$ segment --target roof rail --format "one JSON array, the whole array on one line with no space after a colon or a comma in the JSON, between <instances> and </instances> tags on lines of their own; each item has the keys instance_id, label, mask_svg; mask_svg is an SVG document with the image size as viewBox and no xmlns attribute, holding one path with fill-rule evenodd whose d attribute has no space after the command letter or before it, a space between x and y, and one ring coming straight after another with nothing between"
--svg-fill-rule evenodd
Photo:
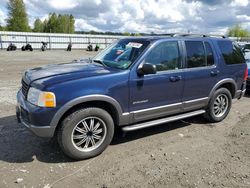
<instances>
[{"instance_id":1,"label":"roof rail","mask_svg":"<svg viewBox=\"0 0 250 188\"><path fill-rule=\"evenodd\" d=\"M225 35L213 34L206 34L192 33L178 33L174 36L179 36L186 37L191 36L206 37L217 37L226 38L226 36Z\"/></svg>"},{"instance_id":2,"label":"roof rail","mask_svg":"<svg viewBox=\"0 0 250 188\"><path fill-rule=\"evenodd\" d=\"M178 37L196 37L194 36L199 37L217 37L226 38L226 36L225 35L213 34L207 34L191 33L166 33L164 34L154 34L154 36L163 36Z\"/></svg>"}]
</instances>

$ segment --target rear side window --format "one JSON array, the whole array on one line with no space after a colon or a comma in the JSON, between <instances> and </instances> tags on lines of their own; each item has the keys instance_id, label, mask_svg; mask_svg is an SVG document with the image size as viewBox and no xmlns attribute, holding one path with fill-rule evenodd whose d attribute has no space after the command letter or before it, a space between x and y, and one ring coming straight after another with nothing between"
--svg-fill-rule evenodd
<instances>
[{"instance_id":1,"label":"rear side window","mask_svg":"<svg viewBox=\"0 0 250 188\"><path fill-rule=\"evenodd\" d=\"M187 41L185 42L187 53L187 67L189 68L202 67L206 66L205 50L204 47L203 42L199 41Z\"/></svg>"},{"instance_id":2,"label":"rear side window","mask_svg":"<svg viewBox=\"0 0 250 188\"><path fill-rule=\"evenodd\" d=\"M234 44L230 41L219 41L218 44L224 59L225 63L229 65L236 64L241 64L245 62L244 57L242 53L240 48L235 44Z\"/></svg>"}]
</instances>

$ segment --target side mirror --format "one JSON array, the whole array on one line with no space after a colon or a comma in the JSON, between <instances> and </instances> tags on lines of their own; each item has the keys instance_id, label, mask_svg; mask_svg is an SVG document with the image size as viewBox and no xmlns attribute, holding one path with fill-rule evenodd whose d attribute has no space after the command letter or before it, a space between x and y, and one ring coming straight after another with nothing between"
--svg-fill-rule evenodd
<instances>
[{"instance_id":1,"label":"side mirror","mask_svg":"<svg viewBox=\"0 0 250 188\"><path fill-rule=\"evenodd\" d=\"M156 72L156 66L152 64L148 63L144 63L140 65L137 71L138 75L142 76L143 75L152 74L156 74L157 70Z\"/></svg>"}]
</instances>

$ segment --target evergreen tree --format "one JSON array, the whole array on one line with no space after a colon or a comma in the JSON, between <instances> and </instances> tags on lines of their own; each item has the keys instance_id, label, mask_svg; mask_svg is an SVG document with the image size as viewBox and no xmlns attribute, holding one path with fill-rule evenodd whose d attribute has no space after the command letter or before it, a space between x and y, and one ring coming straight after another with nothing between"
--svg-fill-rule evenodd
<instances>
[{"instance_id":1,"label":"evergreen tree","mask_svg":"<svg viewBox=\"0 0 250 188\"><path fill-rule=\"evenodd\" d=\"M56 33L58 32L59 24L58 19L58 15L55 13L53 13L49 15L49 17L47 25L45 32L52 33Z\"/></svg>"},{"instance_id":2,"label":"evergreen tree","mask_svg":"<svg viewBox=\"0 0 250 188\"><path fill-rule=\"evenodd\" d=\"M0 24L0 31L4 31L4 26L3 28Z\"/></svg>"},{"instance_id":3,"label":"evergreen tree","mask_svg":"<svg viewBox=\"0 0 250 188\"><path fill-rule=\"evenodd\" d=\"M75 26L74 28L75 21L74 16L71 14L70 13L69 20L69 29L68 33L74 33L75 31Z\"/></svg>"},{"instance_id":4,"label":"evergreen tree","mask_svg":"<svg viewBox=\"0 0 250 188\"><path fill-rule=\"evenodd\" d=\"M7 7L8 11L8 17L6 21L7 23L7 30L12 31L21 31L25 32L30 31L30 29L28 23L28 19L25 7L23 0L9 0Z\"/></svg>"},{"instance_id":5,"label":"evergreen tree","mask_svg":"<svg viewBox=\"0 0 250 188\"><path fill-rule=\"evenodd\" d=\"M49 16L48 20L45 20L43 24L44 28L44 32L55 33L74 33L74 25L75 21L73 16L68 14L62 15L61 14L57 15L56 13L50 13Z\"/></svg>"},{"instance_id":6,"label":"evergreen tree","mask_svg":"<svg viewBox=\"0 0 250 188\"><path fill-rule=\"evenodd\" d=\"M124 32L123 35L126 36L130 36L132 35L128 32Z\"/></svg>"},{"instance_id":7,"label":"evergreen tree","mask_svg":"<svg viewBox=\"0 0 250 188\"><path fill-rule=\"evenodd\" d=\"M48 20L46 18L43 23L43 32L47 32L48 30Z\"/></svg>"},{"instance_id":8,"label":"evergreen tree","mask_svg":"<svg viewBox=\"0 0 250 188\"><path fill-rule=\"evenodd\" d=\"M34 23L34 27L33 32L43 32L44 30L44 24L39 18L37 19L36 19Z\"/></svg>"}]
</instances>

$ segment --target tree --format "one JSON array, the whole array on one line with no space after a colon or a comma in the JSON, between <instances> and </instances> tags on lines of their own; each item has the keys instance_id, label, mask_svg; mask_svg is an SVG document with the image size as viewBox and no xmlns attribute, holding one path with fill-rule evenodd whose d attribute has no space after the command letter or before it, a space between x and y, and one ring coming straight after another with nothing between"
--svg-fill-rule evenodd
<instances>
[{"instance_id":1,"label":"tree","mask_svg":"<svg viewBox=\"0 0 250 188\"><path fill-rule=\"evenodd\" d=\"M47 32L48 30L48 20L46 18L43 23L43 32Z\"/></svg>"},{"instance_id":2,"label":"tree","mask_svg":"<svg viewBox=\"0 0 250 188\"><path fill-rule=\"evenodd\" d=\"M235 25L229 28L228 31L228 36L231 37L248 37L250 36L250 32L242 27L242 26L238 24L236 25Z\"/></svg>"},{"instance_id":3,"label":"tree","mask_svg":"<svg viewBox=\"0 0 250 188\"><path fill-rule=\"evenodd\" d=\"M0 25L0 31L4 31L6 29L4 27Z\"/></svg>"},{"instance_id":4,"label":"tree","mask_svg":"<svg viewBox=\"0 0 250 188\"><path fill-rule=\"evenodd\" d=\"M75 26L74 28L75 21L74 17L71 13L69 16L69 29L68 33L74 33L75 31Z\"/></svg>"},{"instance_id":5,"label":"tree","mask_svg":"<svg viewBox=\"0 0 250 188\"><path fill-rule=\"evenodd\" d=\"M7 30L12 31L21 31L25 32L30 31L30 28L28 24L28 19L25 7L23 0L9 0L8 4L7 5L8 13L8 17L6 21L7 23Z\"/></svg>"},{"instance_id":6,"label":"tree","mask_svg":"<svg viewBox=\"0 0 250 188\"><path fill-rule=\"evenodd\" d=\"M128 32L124 32L123 35L126 36L130 36L132 35Z\"/></svg>"},{"instance_id":7,"label":"tree","mask_svg":"<svg viewBox=\"0 0 250 188\"><path fill-rule=\"evenodd\" d=\"M34 23L34 27L33 32L43 32L44 30L44 24L39 18L37 19L36 19Z\"/></svg>"},{"instance_id":8,"label":"tree","mask_svg":"<svg viewBox=\"0 0 250 188\"><path fill-rule=\"evenodd\" d=\"M75 20L73 16L74 15L67 15L69 14L61 15L62 14L57 15L56 13L50 13L49 16L48 20L45 20L43 24L44 28L44 32L57 33L74 33L74 26Z\"/></svg>"},{"instance_id":9,"label":"tree","mask_svg":"<svg viewBox=\"0 0 250 188\"><path fill-rule=\"evenodd\" d=\"M58 27L59 27L58 16L56 13L52 13L52 15L50 12L49 18L47 24L47 26L45 32L53 33L57 33Z\"/></svg>"},{"instance_id":10,"label":"tree","mask_svg":"<svg viewBox=\"0 0 250 188\"><path fill-rule=\"evenodd\" d=\"M133 36L143 36L139 33L134 33Z\"/></svg>"}]
</instances>

